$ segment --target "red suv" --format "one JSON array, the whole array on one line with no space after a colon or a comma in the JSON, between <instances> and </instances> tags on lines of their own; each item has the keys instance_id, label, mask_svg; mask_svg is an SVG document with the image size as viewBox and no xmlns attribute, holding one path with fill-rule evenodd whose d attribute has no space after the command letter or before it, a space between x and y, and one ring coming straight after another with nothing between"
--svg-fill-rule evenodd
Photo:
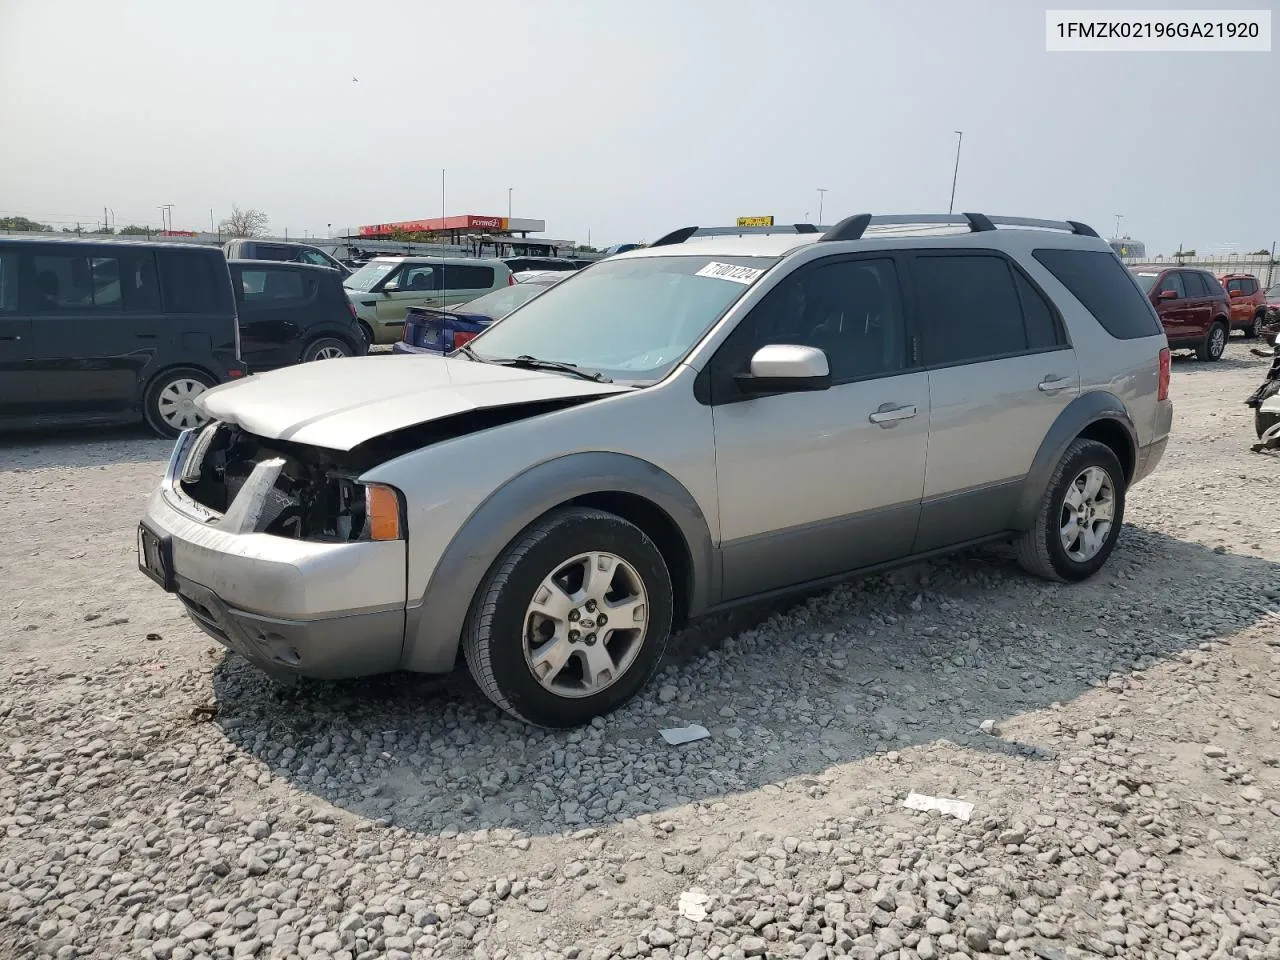
<instances>
[{"instance_id":1,"label":"red suv","mask_svg":"<svg viewBox=\"0 0 1280 960\"><path fill-rule=\"evenodd\" d=\"M1231 325L1231 306L1226 290L1212 273L1202 269L1152 265L1130 267L1142 289L1147 293L1159 316L1171 349L1194 349L1201 360L1218 360L1224 352Z\"/></svg>"},{"instance_id":2,"label":"red suv","mask_svg":"<svg viewBox=\"0 0 1280 960\"><path fill-rule=\"evenodd\" d=\"M1232 328L1244 331L1246 336L1251 337L1257 334L1259 324L1265 319L1267 308L1267 300L1262 287L1256 276L1249 274L1224 274L1218 278L1227 291L1230 301Z\"/></svg>"}]
</instances>

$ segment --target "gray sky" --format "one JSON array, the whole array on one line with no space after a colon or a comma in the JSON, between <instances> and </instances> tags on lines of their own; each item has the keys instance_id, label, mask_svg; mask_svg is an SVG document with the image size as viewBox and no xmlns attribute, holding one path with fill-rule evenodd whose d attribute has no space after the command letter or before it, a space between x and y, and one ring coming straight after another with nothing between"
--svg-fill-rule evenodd
<instances>
[{"instance_id":1,"label":"gray sky","mask_svg":"<svg viewBox=\"0 0 1280 960\"><path fill-rule=\"evenodd\" d=\"M160 222L159 204L174 203L174 227L204 230L236 203L268 212L273 233L318 234L360 224L440 215L442 166L448 169L448 213L506 214L508 186L514 188L514 215L546 219L548 236L597 244L651 238L682 224L729 224L739 215L773 214L785 221L818 215L818 187L826 187L825 221L856 212L946 212L957 130L964 130L956 210L1082 219L1109 237L1121 212L1123 229L1154 251L1268 248L1280 235L1280 53L1050 54L1044 48L1046 5L1024 0L538 0L331 2L327 0L0 0L0 214L92 224L111 206L119 222ZM1161 7L1267 7L1275 1L1165 3ZM1091 0L1091 8L1138 6Z\"/></svg>"}]
</instances>

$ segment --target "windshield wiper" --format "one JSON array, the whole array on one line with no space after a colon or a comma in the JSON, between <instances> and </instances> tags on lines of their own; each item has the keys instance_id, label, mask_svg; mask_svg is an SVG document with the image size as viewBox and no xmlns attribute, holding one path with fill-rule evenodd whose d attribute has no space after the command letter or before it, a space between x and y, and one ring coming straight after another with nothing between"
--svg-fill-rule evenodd
<instances>
[{"instance_id":1,"label":"windshield wiper","mask_svg":"<svg viewBox=\"0 0 1280 960\"><path fill-rule=\"evenodd\" d=\"M469 345L465 344L455 349L455 352L463 354L469 359L476 362L486 362L479 357L472 349Z\"/></svg>"},{"instance_id":2,"label":"windshield wiper","mask_svg":"<svg viewBox=\"0 0 1280 960\"><path fill-rule=\"evenodd\" d=\"M571 363L537 358L529 355L521 355L515 358L499 359L491 359L486 362L525 369L547 369L570 374L579 378L595 382L606 383L612 383L611 379L598 372L593 373L582 370L576 365Z\"/></svg>"}]
</instances>

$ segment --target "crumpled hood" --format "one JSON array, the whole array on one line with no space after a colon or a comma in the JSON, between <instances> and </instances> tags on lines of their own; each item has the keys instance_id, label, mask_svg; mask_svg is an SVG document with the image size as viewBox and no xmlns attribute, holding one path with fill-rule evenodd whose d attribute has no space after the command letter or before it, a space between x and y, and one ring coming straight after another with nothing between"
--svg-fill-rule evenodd
<instances>
[{"instance_id":1,"label":"crumpled hood","mask_svg":"<svg viewBox=\"0 0 1280 960\"><path fill-rule=\"evenodd\" d=\"M399 429L476 410L534 402L615 394L635 389L625 385L592 382L553 372L520 369L445 357L384 354L303 363L217 386L199 397L196 404L210 417L237 425L254 435L345 451L365 441Z\"/></svg>"}]
</instances>

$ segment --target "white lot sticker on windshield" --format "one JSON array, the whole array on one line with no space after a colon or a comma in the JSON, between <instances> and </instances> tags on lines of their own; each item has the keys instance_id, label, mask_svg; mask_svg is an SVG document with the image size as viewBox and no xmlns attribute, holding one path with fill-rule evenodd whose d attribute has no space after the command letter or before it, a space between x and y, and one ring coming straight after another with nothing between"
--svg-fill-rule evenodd
<instances>
[{"instance_id":1,"label":"white lot sticker on windshield","mask_svg":"<svg viewBox=\"0 0 1280 960\"><path fill-rule=\"evenodd\" d=\"M763 273L763 269L723 263L712 261L696 272L696 276L713 277L723 279L746 285L750 284Z\"/></svg>"}]
</instances>

